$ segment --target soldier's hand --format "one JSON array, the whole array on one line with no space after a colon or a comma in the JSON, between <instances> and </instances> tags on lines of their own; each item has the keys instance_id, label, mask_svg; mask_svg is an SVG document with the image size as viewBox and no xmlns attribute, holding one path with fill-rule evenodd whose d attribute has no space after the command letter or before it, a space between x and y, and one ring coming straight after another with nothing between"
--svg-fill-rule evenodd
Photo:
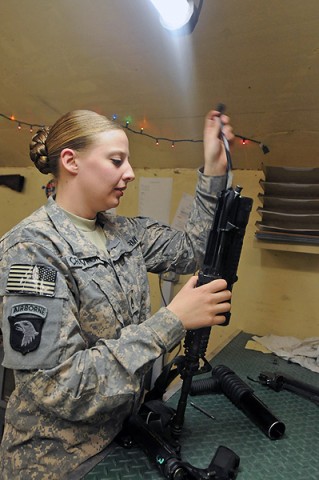
<instances>
[{"instance_id":1,"label":"soldier's hand","mask_svg":"<svg viewBox=\"0 0 319 480\"><path fill-rule=\"evenodd\" d=\"M232 128L229 122L230 120L228 116L222 115L217 110L212 110L206 115L204 129L204 174L214 176L224 175L226 173L227 161L224 145L220 137L221 121L223 125L223 133L230 145L233 142L234 136Z\"/></svg>"},{"instance_id":2,"label":"soldier's hand","mask_svg":"<svg viewBox=\"0 0 319 480\"><path fill-rule=\"evenodd\" d=\"M183 325L186 330L210 326L223 323L226 319L223 314L230 311L231 307L230 301L231 297L231 292L227 289L227 285L226 281L222 279L218 279L204 285L196 287L198 277L193 275L185 285L173 299L167 307L171 311L180 319Z\"/></svg>"}]
</instances>

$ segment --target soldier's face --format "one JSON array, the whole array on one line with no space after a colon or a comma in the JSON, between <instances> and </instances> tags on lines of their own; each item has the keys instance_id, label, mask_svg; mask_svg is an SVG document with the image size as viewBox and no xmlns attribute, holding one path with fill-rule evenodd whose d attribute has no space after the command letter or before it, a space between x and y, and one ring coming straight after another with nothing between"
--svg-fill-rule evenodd
<instances>
[{"instance_id":1,"label":"soldier's face","mask_svg":"<svg viewBox=\"0 0 319 480\"><path fill-rule=\"evenodd\" d=\"M128 139L124 131L120 130L112 130L97 134L95 143L90 147L84 151L78 153L78 168L77 181L83 197L94 213L119 206L120 198L123 196L128 183L134 180L135 176L132 168L129 162L129 146Z\"/></svg>"}]
</instances>

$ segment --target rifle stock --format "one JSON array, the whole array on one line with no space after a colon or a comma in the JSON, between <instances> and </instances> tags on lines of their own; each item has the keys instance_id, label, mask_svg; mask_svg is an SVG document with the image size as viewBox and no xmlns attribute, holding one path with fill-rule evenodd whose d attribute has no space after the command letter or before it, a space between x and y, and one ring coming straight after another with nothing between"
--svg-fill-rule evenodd
<instances>
[{"instance_id":1,"label":"rifle stock","mask_svg":"<svg viewBox=\"0 0 319 480\"><path fill-rule=\"evenodd\" d=\"M24 185L25 177L18 174L14 174L10 175L0 175L0 185L6 186L15 191L20 192L23 190Z\"/></svg>"}]
</instances>

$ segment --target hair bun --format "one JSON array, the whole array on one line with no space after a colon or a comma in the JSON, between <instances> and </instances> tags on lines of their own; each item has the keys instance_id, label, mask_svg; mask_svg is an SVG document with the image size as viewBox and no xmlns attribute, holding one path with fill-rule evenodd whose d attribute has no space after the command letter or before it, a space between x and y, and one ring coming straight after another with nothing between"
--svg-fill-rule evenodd
<instances>
[{"instance_id":1,"label":"hair bun","mask_svg":"<svg viewBox=\"0 0 319 480\"><path fill-rule=\"evenodd\" d=\"M46 141L49 131L49 127L43 127L42 129L38 130L36 134L32 138L30 145L30 157L36 167L41 173L46 174L51 173L49 162L48 154L46 145Z\"/></svg>"}]
</instances>

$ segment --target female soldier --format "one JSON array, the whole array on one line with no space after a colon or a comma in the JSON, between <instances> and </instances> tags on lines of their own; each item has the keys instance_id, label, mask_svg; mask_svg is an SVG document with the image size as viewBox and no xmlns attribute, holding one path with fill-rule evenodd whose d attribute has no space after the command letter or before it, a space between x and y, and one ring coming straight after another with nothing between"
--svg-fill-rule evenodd
<instances>
[{"instance_id":1,"label":"female soldier","mask_svg":"<svg viewBox=\"0 0 319 480\"><path fill-rule=\"evenodd\" d=\"M0 284L0 304L4 349L4 366L15 371L15 389L8 402L5 428L1 448L2 479L63 479L78 466L104 449L119 432L125 418L139 409L143 396L143 382L145 374L160 355L170 350L182 340L186 330L222 323L226 319L222 314L230 310L230 294L223 279L196 288L196 276L190 279L168 306L151 315L147 272L159 273L169 270L185 274L193 273L202 260L216 202L216 193L226 187L226 155L220 138L220 114L213 110L206 116L204 132L204 170L199 172L194 206L183 233L148 218L126 218L109 214L107 210L117 206L134 174L129 161L129 146L127 136L121 127L95 112L79 110L67 113L50 128L39 131L34 137L30 147L30 157L41 172L54 174L57 182L56 196L49 198L47 204L25 219L2 238L0 246L1 273ZM234 137L227 117L223 116L224 132L229 141Z\"/></svg>"}]
</instances>

